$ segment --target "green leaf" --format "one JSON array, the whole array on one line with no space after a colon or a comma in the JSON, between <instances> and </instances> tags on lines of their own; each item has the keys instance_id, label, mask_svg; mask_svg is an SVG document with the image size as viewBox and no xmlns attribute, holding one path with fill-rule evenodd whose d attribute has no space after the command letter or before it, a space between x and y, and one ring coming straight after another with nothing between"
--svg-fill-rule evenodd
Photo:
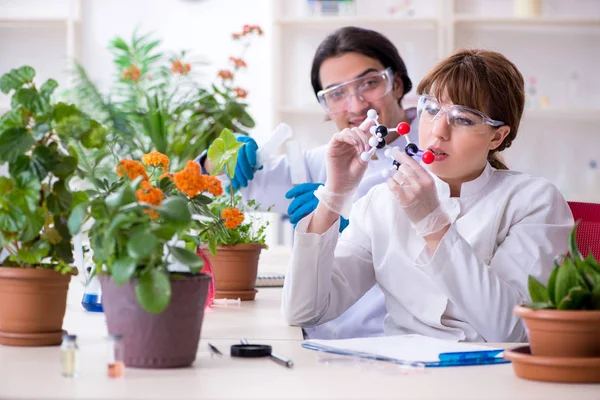
<instances>
[{"instance_id":1,"label":"green leaf","mask_svg":"<svg viewBox=\"0 0 600 400\"><path fill-rule=\"evenodd\" d=\"M580 308L580 305L586 296L590 294L587 290L580 286L576 286L570 288L567 295L558 303L557 308L559 310L575 310Z\"/></svg>"},{"instance_id":2,"label":"green leaf","mask_svg":"<svg viewBox=\"0 0 600 400\"><path fill-rule=\"evenodd\" d=\"M84 191L76 191L72 192L73 197L72 206L75 207L81 204L89 202L89 198L88 194Z\"/></svg>"},{"instance_id":3,"label":"green leaf","mask_svg":"<svg viewBox=\"0 0 600 400\"><path fill-rule=\"evenodd\" d=\"M165 221L180 224L188 224L192 222L191 214L188 209L186 200L180 197L170 197L164 201L162 205L155 209L159 211L161 218Z\"/></svg>"},{"instance_id":4,"label":"green leaf","mask_svg":"<svg viewBox=\"0 0 600 400\"><path fill-rule=\"evenodd\" d=\"M18 110L10 110L0 117L0 133L8 129L15 128L25 128L25 124L22 116L22 112L19 108Z\"/></svg>"},{"instance_id":5,"label":"green leaf","mask_svg":"<svg viewBox=\"0 0 600 400\"><path fill-rule=\"evenodd\" d=\"M32 240L39 236L41 231L44 226L45 221L45 217L43 209L37 208L32 211L28 210L25 214L27 218L18 240L22 242L27 242Z\"/></svg>"},{"instance_id":6,"label":"green leaf","mask_svg":"<svg viewBox=\"0 0 600 400\"><path fill-rule=\"evenodd\" d=\"M597 261L592 253L591 252L585 260L586 263L592 267L598 272L600 273L600 263Z\"/></svg>"},{"instance_id":7,"label":"green leaf","mask_svg":"<svg viewBox=\"0 0 600 400\"><path fill-rule=\"evenodd\" d=\"M51 247L49 243L43 240L39 240L31 246L24 246L19 249L17 253L17 258L24 262L28 264L35 265L40 264L43 258L47 257L49 253Z\"/></svg>"},{"instance_id":8,"label":"green leaf","mask_svg":"<svg viewBox=\"0 0 600 400\"><path fill-rule=\"evenodd\" d=\"M568 296L569 291L574 287L578 286L579 281L578 276L578 272L576 268L571 259L566 258L562 265L559 267L556 280L556 284L555 297L557 301L556 304L559 305L560 301Z\"/></svg>"},{"instance_id":9,"label":"green leaf","mask_svg":"<svg viewBox=\"0 0 600 400\"><path fill-rule=\"evenodd\" d=\"M533 302L549 302L550 300L548 294L547 288L534 277L530 275L528 278L528 290Z\"/></svg>"},{"instance_id":10,"label":"green leaf","mask_svg":"<svg viewBox=\"0 0 600 400\"><path fill-rule=\"evenodd\" d=\"M202 267L203 267L204 263L203 259L194 252L186 249L172 246L168 246L171 253L178 261L184 265L188 266L195 272L199 272Z\"/></svg>"},{"instance_id":11,"label":"green leaf","mask_svg":"<svg viewBox=\"0 0 600 400\"><path fill-rule=\"evenodd\" d=\"M65 185L65 181L60 180L55 182L53 186L53 190L46 200L46 204L49 211L54 214L61 214L66 212L71 209L73 197L71 192L67 189Z\"/></svg>"},{"instance_id":12,"label":"green leaf","mask_svg":"<svg viewBox=\"0 0 600 400\"><path fill-rule=\"evenodd\" d=\"M217 242L214 236L210 236L209 239L208 243L209 247L209 252L210 250L211 254L216 255L217 247Z\"/></svg>"},{"instance_id":13,"label":"green leaf","mask_svg":"<svg viewBox=\"0 0 600 400\"><path fill-rule=\"evenodd\" d=\"M12 128L7 130L6 130L0 134L0 161L13 162L17 159L19 155L23 154L34 145L34 138L23 128Z\"/></svg>"},{"instance_id":14,"label":"green leaf","mask_svg":"<svg viewBox=\"0 0 600 400\"><path fill-rule=\"evenodd\" d=\"M58 86L58 83L53 79L48 79L40 88L40 94L46 98L49 101L50 97L54 91Z\"/></svg>"},{"instance_id":15,"label":"green leaf","mask_svg":"<svg viewBox=\"0 0 600 400\"><path fill-rule=\"evenodd\" d=\"M593 291L596 288L600 288L600 273L595 268L585 262L582 268L582 274L586 283L588 288Z\"/></svg>"},{"instance_id":16,"label":"green leaf","mask_svg":"<svg viewBox=\"0 0 600 400\"><path fill-rule=\"evenodd\" d=\"M17 159L9 164L9 174L12 176L17 176L22 173L30 171L31 160L29 156L22 154L17 157Z\"/></svg>"},{"instance_id":17,"label":"green leaf","mask_svg":"<svg viewBox=\"0 0 600 400\"><path fill-rule=\"evenodd\" d=\"M31 169L41 182L47 176L48 172L52 170L59 161L61 156L58 154L58 150L54 147L37 146L34 150L32 154L31 163Z\"/></svg>"},{"instance_id":18,"label":"green leaf","mask_svg":"<svg viewBox=\"0 0 600 400\"><path fill-rule=\"evenodd\" d=\"M8 94L12 90L20 88L24 85L32 82L35 76L35 71L32 67L28 66L23 66L17 69L12 69L7 73L0 77L0 89L3 93Z\"/></svg>"},{"instance_id":19,"label":"green leaf","mask_svg":"<svg viewBox=\"0 0 600 400\"><path fill-rule=\"evenodd\" d=\"M61 157L60 161L53 166L52 170L53 174L59 178L63 179L67 178L73 174L77 167L77 159L72 156L65 156Z\"/></svg>"},{"instance_id":20,"label":"green leaf","mask_svg":"<svg viewBox=\"0 0 600 400\"><path fill-rule=\"evenodd\" d=\"M81 141L84 147L88 149L101 149L105 144L106 139L107 135L107 130L95 120L90 120L89 125L90 127L88 131L84 133L81 137Z\"/></svg>"},{"instance_id":21,"label":"green leaf","mask_svg":"<svg viewBox=\"0 0 600 400\"><path fill-rule=\"evenodd\" d=\"M568 249L571 256L574 260L582 260L583 258L579 250L577 245L576 234L578 226L580 221L577 221L574 226L570 234L568 244Z\"/></svg>"},{"instance_id":22,"label":"green leaf","mask_svg":"<svg viewBox=\"0 0 600 400\"><path fill-rule=\"evenodd\" d=\"M161 270L152 269L139 277L135 289L137 299L144 310L153 314L157 314L165 310L169 304L171 297L171 285L167 273Z\"/></svg>"},{"instance_id":23,"label":"green leaf","mask_svg":"<svg viewBox=\"0 0 600 400\"><path fill-rule=\"evenodd\" d=\"M16 93L13 96L13 102L20 104L26 109L30 111L36 115L44 115L49 114L52 110L49 103L48 99L41 96L35 88L30 88L27 87L18 89Z\"/></svg>"},{"instance_id":24,"label":"green leaf","mask_svg":"<svg viewBox=\"0 0 600 400\"><path fill-rule=\"evenodd\" d=\"M158 243L156 236L149 232L139 231L131 236L127 244L127 252L129 256L139 261L144 259L152 254L156 247Z\"/></svg>"},{"instance_id":25,"label":"green leaf","mask_svg":"<svg viewBox=\"0 0 600 400\"><path fill-rule=\"evenodd\" d=\"M547 284L548 296L551 303L555 305L558 304L557 301L560 300L556 298L556 280L559 268L560 267L555 267L552 271Z\"/></svg>"},{"instance_id":26,"label":"green leaf","mask_svg":"<svg viewBox=\"0 0 600 400\"><path fill-rule=\"evenodd\" d=\"M179 230L179 229L177 225L169 224L161 224L151 231L159 238L165 240L170 240Z\"/></svg>"},{"instance_id":27,"label":"green leaf","mask_svg":"<svg viewBox=\"0 0 600 400\"><path fill-rule=\"evenodd\" d=\"M207 156L210 162L214 164L214 167L210 175L217 175L221 173L226 165L228 170L226 172L230 175L234 173L237 160L237 156L239 149L244 145L238 141L230 130L226 128L221 131L219 138L215 139L208 150Z\"/></svg>"},{"instance_id":28,"label":"green leaf","mask_svg":"<svg viewBox=\"0 0 600 400\"><path fill-rule=\"evenodd\" d=\"M9 195L9 200L12 204L22 208L32 210L36 208L41 196L40 192L42 187L40 182L31 172L23 172L13 178L15 185Z\"/></svg>"},{"instance_id":29,"label":"green leaf","mask_svg":"<svg viewBox=\"0 0 600 400\"><path fill-rule=\"evenodd\" d=\"M84 203L76 205L70 214L67 224L70 234L74 236L74 235L78 234L84 221L86 217L86 213L88 205L88 203Z\"/></svg>"},{"instance_id":30,"label":"green leaf","mask_svg":"<svg viewBox=\"0 0 600 400\"><path fill-rule=\"evenodd\" d=\"M126 283L133 275L136 269L137 264L135 259L127 256L123 256L115 261L112 267L112 275L114 280L118 285L122 285Z\"/></svg>"},{"instance_id":31,"label":"green leaf","mask_svg":"<svg viewBox=\"0 0 600 400\"><path fill-rule=\"evenodd\" d=\"M137 202L137 198L135 192L129 184L127 184L122 187L116 192L109 195L105 200L107 207L112 210L116 209L125 205Z\"/></svg>"}]
</instances>

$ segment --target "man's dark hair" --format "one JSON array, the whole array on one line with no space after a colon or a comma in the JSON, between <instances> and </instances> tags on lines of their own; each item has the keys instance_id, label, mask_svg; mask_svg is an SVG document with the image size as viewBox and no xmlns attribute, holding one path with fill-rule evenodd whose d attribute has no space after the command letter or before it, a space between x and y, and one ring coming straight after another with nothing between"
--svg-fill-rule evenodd
<instances>
[{"instance_id":1,"label":"man's dark hair","mask_svg":"<svg viewBox=\"0 0 600 400\"><path fill-rule=\"evenodd\" d=\"M408 93L412 88L412 82L408 76L405 64L393 43L383 35L375 31L357 27L350 26L338 29L323 40L319 46L314 56L311 71L311 81L315 95L322 89L319 74L322 63L328 58L340 56L347 53L353 52L362 54L366 56L377 60L386 68L391 67L394 73L398 74L403 83L404 94Z\"/></svg>"}]
</instances>

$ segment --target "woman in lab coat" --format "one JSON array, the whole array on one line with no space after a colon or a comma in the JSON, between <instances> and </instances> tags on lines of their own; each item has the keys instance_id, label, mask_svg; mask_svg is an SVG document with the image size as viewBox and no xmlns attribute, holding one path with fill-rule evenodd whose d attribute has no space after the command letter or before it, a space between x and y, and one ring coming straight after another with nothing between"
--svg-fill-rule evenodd
<instances>
[{"instance_id":1,"label":"woman in lab coat","mask_svg":"<svg viewBox=\"0 0 600 400\"><path fill-rule=\"evenodd\" d=\"M282 310L287 321L293 325L309 326L333 319L340 315L376 283L383 289L388 312L384 324L386 334L419 334L446 339L469 341L513 342L526 340L526 331L512 311L514 306L530 300L527 288L528 274L546 282L555 256L566 251L567 240L573 225L573 218L566 201L554 186L546 180L507 169L496 155L515 141L524 105L524 85L522 75L512 63L499 53L483 50L463 50L442 61L422 81L416 91L422 94L418 106L420 148L435 151L435 162L426 170L423 165L404 153L398 152L393 157L402 165L388 181L371 189L368 194L352 205L350 199L367 167L358 155L368 147L368 125L343 130L331 139L327 153L328 179L318 195L321 200L316 210L297 224L292 259L286 274ZM339 216L351 206L350 225L338 239Z\"/></svg>"},{"instance_id":2,"label":"woman in lab coat","mask_svg":"<svg viewBox=\"0 0 600 400\"><path fill-rule=\"evenodd\" d=\"M403 61L396 48L386 37L375 31L356 27L345 27L337 30L325 38L318 47L312 62L311 79L314 92L328 117L334 121L338 129L358 127L366 118L368 109L376 109L379 123L394 128L402 121L411 124L410 141L418 141L416 117L416 108L402 109L403 96L413 88ZM269 160L262 166L256 166L257 145L251 138L241 137L237 139L245 143L239 152L237 165L232 184L247 199L253 199L266 207L273 205L272 211L290 215L290 222L295 223L316 208L318 201L312 193L325 182L327 175L325 164L327 145L304 152L304 165L299 166L307 171L308 182L293 186L288 157L282 156ZM383 335L383 319L386 314L383 292L375 285L367 294L342 316L325 324L304 329L308 338L325 339ZM391 167L390 159L385 157L382 150L377 150L358 184L356 198L362 197L375 185L386 181L381 172ZM387 143L404 147L405 139L391 133L386 139ZM210 172L211 167L205 156L198 159L205 170ZM340 231L349 222L342 218Z\"/></svg>"}]
</instances>

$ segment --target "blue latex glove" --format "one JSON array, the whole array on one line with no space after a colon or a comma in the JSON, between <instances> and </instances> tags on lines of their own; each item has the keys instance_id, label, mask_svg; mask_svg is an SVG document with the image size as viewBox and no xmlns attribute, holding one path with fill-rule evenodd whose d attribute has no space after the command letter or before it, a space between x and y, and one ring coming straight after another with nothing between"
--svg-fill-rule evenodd
<instances>
[{"instance_id":1,"label":"blue latex glove","mask_svg":"<svg viewBox=\"0 0 600 400\"><path fill-rule=\"evenodd\" d=\"M324 185L321 183L314 183L310 182L308 183L298 184L286 193L285 197L289 199L293 198L287 210L290 217L290 221L295 227L300 220L315 210L318 204L319 200L314 196L314 192L318 187ZM340 225L339 232L342 232L349 224L350 221L340 216Z\"/></svg>"},{"instance_id":2,"label":"blue latex glove","mask_svg":"<svg viewBox=\"0 0 600 400\"><path fill-rule=\"evenodd\" d=\"M254 173L257 168L256 164L257 162L257 153L258 147L254 139L243 135L237 135L237 141L245 144L239 149L236 167L232 181L231 179L231 184L236 191L241 187L248 187L248 182L254 178Z\"/></svg>"}]
</instances>

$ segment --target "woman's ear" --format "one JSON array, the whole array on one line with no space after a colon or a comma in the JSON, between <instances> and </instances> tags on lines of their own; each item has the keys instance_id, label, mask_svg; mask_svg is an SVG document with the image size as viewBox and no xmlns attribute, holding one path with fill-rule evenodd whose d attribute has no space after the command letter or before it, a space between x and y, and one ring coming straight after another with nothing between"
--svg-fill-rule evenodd
<instances>
[{"instance_id":1,"label":"woman's ear","mask_svg":"<svg viewBox=\"0 0 600 400\"><path fill-rule=\"evenodd\" d=\"M494 135L491 140L489 144L489 150L494 150L498 148L503 142L506 137L510 132L510 127L506 125L504 125L494 130Z\"/></svg>"},{"instance_id":2,"label":"woman's ear","mask_svg":"<svg viewBox=\"0 0 600 400\"><path fill-rule=\"evenodd\" d=\"M399 75L396 73L394 73L393 87L392 89L396 98L399 99L404 95L404 91L403 82Z\"/></svg>"}]
</instances>

